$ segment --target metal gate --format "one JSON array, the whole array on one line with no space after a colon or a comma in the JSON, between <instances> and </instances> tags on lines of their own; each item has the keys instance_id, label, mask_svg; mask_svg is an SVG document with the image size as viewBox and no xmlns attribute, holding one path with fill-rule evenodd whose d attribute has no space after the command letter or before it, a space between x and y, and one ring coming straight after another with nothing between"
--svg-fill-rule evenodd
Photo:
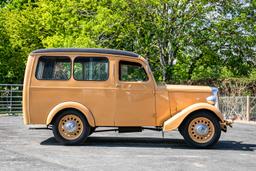
<instances>
[{"instance_id":1,"label":"metal gate","mask_svg":"<svg viewBox=\"0 0 256 171\"><path fill-rule=\"evenodd\" d=\"M21 114L22 112L22 93L23 85L21 84L0 84L0 114L8 114L12 115L17 114Z\"/></svg>"}]
</instances>

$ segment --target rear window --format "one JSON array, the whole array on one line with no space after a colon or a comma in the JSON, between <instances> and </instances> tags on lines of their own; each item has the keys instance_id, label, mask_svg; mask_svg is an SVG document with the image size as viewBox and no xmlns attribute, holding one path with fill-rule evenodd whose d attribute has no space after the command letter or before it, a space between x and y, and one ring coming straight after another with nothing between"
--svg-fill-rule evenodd
<instances>
[{"instance_id":1,"label":"rear window","mask_svg":"<svg viewBox=\"0 0 256 171\"><path fill-rule=\"evenodd\" d=\"M74 74L73 72L74 78L75 80L88 81L104 81L108 79L109 71L109 62L107 58L103 57L76 57L74 61Z\"/></svg>"},{"instance_id":2,"label":"rear window","mask_svg":"<svg viewBox=\"0 0 256 171\"><path fill-rule=\"evenodd\" d=\"M70 79L71 75L71 61L69 57L54 57L49 56L45 57L40 57L37 65L36 74L36 78L40 80L66 80Z\"/></svg>"}]
</instances>

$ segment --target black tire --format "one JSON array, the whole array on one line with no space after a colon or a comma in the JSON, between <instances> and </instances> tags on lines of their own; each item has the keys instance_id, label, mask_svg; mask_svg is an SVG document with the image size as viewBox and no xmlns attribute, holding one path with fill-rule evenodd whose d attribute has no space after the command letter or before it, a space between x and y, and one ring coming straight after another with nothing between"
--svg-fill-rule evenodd
<instances>
[{"instance_id":1,"label":"black tire","mask_svg":"<svg viewBox=\"0 0 256 171\"><path fill-rule=\"evenodd\" d=\"M53 133L56 140L62 144L65 145L76 145L81 144L85 142L90 133L90 126L87 121L86 117L81 113L75 110L66 110L62 112L61 112L54 121L52 128ZM73 120L72 116L77 119L74 119L75 124L78 124L76 123L77 121L80 125L78 126L82 127L78 130L78 129L73 132L69 133L71 132L64 131L64 123L63 125L59 122L63 122L64 118L66 118L71 117ZM67 138L65 137L66 135L69 136L69 134L72 134L72 139ZM79 136L76 137L76 131L80 131L79 132Z\"/></svg>"},{"instance_id":2,"label":"black tire","mask_svg":"<svg viewBox=\"0 0 256 171\"><path fill-rule=\"evenodd\" d=\"M205 148L210 147L216 144L218 141L221 135L221 128L220 123L216 116L213 114L209 112L205 111L200 111L196 113L194 113L190 116L187 117L183 122L179 128L179 130L181 134L184 138L185 142L189 145L198 148ZM200 143L194 140L198 138L200 142L200 138L199 138L201 135L197 135L199 136L197 138L196 135L193 136L195 137L191 137L191 135L193 133L193 129L193 127L190 128L190 125L194 126L192 122L196 121L197 119L201 120L199 118L206 118L206 120L210 121L212 126L214 128L211 134L212 134L207 142L202 142ZM188 132L192 130L192 133L190 133ZM197 133L194 133L195 135ZM209 127L208 129L210 130Z\"/></svg>"}]
</instances>

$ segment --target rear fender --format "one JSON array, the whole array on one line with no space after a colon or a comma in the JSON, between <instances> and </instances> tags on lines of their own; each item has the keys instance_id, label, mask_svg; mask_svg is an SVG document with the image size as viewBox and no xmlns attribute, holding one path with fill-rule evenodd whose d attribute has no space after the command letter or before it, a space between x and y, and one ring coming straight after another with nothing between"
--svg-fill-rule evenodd
<instances>
[{"instance_id":1,"label":"rear fender","mask_svg":"<svg viewBox=\"0 0 256 171\"><path fill-rule=\"evenodd\" d=\"M206 110L210 111L215 114L218 119L219 119L221 123L225 121L224 120L223 116L219 110L214 106L207 103L196 103L184 109L178 113L176 114L172 117L165 121L163 125L163 131L171 131L178 128L185 118L192 113L199 110Z\"/></svg>"},{"instance_id":2,"label":"rear fender","mask_svg":"<svg viewBox=\"0 0 256 171\"><path fill-rule=\"evenodd\" d=\"M52 109L48 115L46 123L48 126L51 123L55 115L62 110L66 109L71 108L78 110L85 116L90 126L95 127L95 120L92 114L89 110L88 108L81 104L76 102L65 102L61 103L57 105Z\"/></svg>"}]
</instances>

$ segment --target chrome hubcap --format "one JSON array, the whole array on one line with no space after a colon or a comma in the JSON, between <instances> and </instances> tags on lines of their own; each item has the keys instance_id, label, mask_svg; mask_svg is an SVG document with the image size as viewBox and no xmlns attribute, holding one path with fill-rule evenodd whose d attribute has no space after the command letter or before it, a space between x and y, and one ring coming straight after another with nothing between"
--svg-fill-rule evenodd
<instances>
[{"instance_id":1,"label":"chrome hubcap","mask_svg":"<svg viewBox=\"0 0 256 171\"><path fill-rule=\"evenodd\" d=\"M199 135L207 135L209 131L209 129L207 125L203 124L197 124L195 127L195 132Z\"/></svg>"},{"instance_id":2,"label":"chrome hubcap","mask_svg":"<svg viewBox=\"0 0 256 171\"><path fill-rule=\"evenodd\" d=\"M64 124L64 127L65 131L70 133L76 131L77 127L76 122L72 120L68 121Z\"/></svg>"}]
</instances>

